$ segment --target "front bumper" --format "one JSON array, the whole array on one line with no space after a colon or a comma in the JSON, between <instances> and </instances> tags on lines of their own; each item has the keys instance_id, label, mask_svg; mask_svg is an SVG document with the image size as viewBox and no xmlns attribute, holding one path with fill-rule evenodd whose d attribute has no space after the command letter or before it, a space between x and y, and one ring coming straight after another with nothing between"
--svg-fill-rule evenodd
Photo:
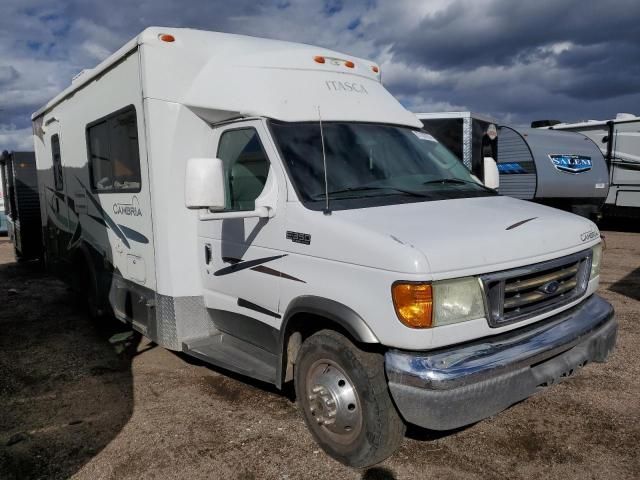
<instances>
[{"instance_id":1,"label":"front bumper","mask_svg":"<svg viewBox=\"0 0 640 480\"><path fill-rule=\"evenodd\" d=\"M497 413L543 388L564 379L589 362L604 362L616 343L617 327L613 307L599 296L593 295L580 304L549 319L510 332L444 349L426 352L388 351L385 356L385 366L392 396L405 421L430 429L447 430L470 424Z\"/></svg>"}]
</instances>

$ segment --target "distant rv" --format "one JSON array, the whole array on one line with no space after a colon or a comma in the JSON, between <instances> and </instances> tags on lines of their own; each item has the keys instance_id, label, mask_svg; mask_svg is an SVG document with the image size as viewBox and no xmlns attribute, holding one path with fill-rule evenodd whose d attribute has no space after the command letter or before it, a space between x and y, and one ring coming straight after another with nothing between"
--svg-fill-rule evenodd
<instances>
[{"instance_id":1,"label":"distant rv","mask_svg":"<svg viewBox=\"0 0 640 480\"><path fill-rule=\"evenodd\" d=\"M12 152L4 151L0 156L0 170L3 213L7 210L3 220L5 230L13 244L16 259L20 261L40 258L42 253L41 242L41 224L36 165L34 152Z\"/></svg>"},{"instance_id":2,"label":"distant rv","mask_svg":"<svg viewBox=\"0 0 640 480\"><path fill-rule=\"evenodd\" d=\"M483 165L486 157L495 158L499 172L499 183L498 190L501 194L558 208L589 218L599 218L608 190L608 172L603 156L596 145L583 136L566 132L552 132L538 129L501 125L494 119L472 112L459 112L417 113L426 130L456 155L474 175L483 180Z\"/></svg>"},{"instance_id":3,"label":"distant rv","mask_svg":"<svg viewBox=\"0 0 640 480\"><path fill-rule=\"evenodd\" d=\"M591 139L599 146L605 158L609 171L610 188L605 205L606 214L622 216L640 217L640 117L626 113L618 113L615 119L598 121L593 120L577 123L559 123L545 127L550 129L577 132L583 134ZM538 123L533 121L532 126Z\"/></svg>"}]
</instances>

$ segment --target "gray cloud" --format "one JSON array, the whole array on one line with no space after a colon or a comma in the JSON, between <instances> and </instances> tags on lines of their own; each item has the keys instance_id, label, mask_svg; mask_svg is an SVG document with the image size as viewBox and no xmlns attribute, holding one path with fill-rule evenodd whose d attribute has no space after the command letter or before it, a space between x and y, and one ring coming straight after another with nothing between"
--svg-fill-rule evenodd
<instances>
[{"instance_id":1,"label":"gray cloud","mask_svg":"<svg viewBox=\"0 0 640 480\"><path fill-rule=\"evenodd\" d=\"M149 25L181 26L254 35L315 44L378 60L383 67L383 82L407 107L417 110L469 109L496 116L499 120L525 124L536 118L557 118L567 120L612 117L618 111L640 112L640 3L636 0L610 0L606 2L539 0L530 3L507 0L399 0L392 2L377 0L346 1L336 0L237 0L233 2L202 0L183 2L156 0L89 2L77 0L4 0L0 26L0 149L29 145L30 114L70 83L71 78L84 68L91 68Z\"/></svg>"}]
</instances>

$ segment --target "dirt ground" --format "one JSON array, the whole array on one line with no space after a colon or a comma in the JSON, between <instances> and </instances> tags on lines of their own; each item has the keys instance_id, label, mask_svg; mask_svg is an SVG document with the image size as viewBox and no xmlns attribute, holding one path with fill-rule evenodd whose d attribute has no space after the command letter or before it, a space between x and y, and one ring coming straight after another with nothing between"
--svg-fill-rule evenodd
<instances>
[{"instance_id":1,"label":"dirt ground","mask_svg":"<svg viewBox=\"0 0 640 480\"><path fill-rule=\"evenodd\" d=\"M127 326L114 320L98 324L89 321L65 285L38 270L37 264L15 264L11 244L0 238L0 480L39 478L115 479L131 478L247 479L461 479L487 478L640 479L640 245L640 233L607 232L600 293L615 305L620 327L618 346L608 364L589 364L576 376L489 419L455 432L437 433L411 428L400 450L381 465L364 471L349 469L329 458L315 445L289 395L250 380L213 369L186 356L168 351L132 333Z\"/></svg>"}]
</instances>

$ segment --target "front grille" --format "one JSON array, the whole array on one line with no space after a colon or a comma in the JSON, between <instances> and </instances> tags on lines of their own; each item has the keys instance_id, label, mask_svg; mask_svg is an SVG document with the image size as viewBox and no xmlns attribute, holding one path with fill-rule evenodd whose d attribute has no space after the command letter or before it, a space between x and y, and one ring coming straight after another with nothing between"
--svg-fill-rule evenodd
<instances>
[{"instance_id":1,"label":"front grille","mask_svg":"<svg viewBox=\"0 0 640 480\"><path fill-rule=\"evenodd\" d=\"M497 327L536 316L560 307L582 296L587 289L591 267L591 249L571 255L549 261L481 276L485 292L490 326Z\"/></svg>"}]
</instances>

